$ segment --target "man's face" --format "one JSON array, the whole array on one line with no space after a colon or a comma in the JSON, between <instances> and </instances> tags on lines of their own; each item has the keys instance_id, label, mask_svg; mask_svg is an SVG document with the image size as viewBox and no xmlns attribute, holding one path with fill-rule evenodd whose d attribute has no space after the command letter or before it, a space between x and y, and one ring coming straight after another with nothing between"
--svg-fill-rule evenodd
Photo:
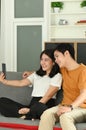
<instances>
[{"instance_id":1,"label":"man's face","mask_svg":"<svg viewBox=\"0 0 86 130\"><path fill-rule=\"evenodd\" d=\"M59 66L60 68L65 67L65 55L62 53L56 50L54 53L55 61Z\"/></svg>"}]
</instances>

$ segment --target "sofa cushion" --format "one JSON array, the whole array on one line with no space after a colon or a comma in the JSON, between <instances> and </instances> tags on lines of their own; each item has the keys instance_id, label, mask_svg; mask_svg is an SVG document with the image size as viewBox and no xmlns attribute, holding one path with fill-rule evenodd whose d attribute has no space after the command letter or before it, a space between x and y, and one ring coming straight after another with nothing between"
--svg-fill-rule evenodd
<instances>
[{"instance_id":1,"label":"sofa cushion","mask_svg":"<svg viewBox=\"0 0 86 130\"><path fill-rule=\"evenodd\" d=\"M18 102L24 105L28 105L30 103L31 97L32 87L27 86L23 87L14 87L3 85L1 82L0 84L0 97L6 97ZM6 74L6 78L12 80L22 79L22 72L7 72Z\"/></svg>"},{"instance_id":2,"label":"sofa cushion","mask_svg":"<svg viewBox=\"0 0 86 130\"><path fill-rule=\"evenodd\" d=\"M57 106L60 102L61 103L63 96L63 90L61 89L57 92L56 97L55 103Z\"/></svg>"}]
</instances>

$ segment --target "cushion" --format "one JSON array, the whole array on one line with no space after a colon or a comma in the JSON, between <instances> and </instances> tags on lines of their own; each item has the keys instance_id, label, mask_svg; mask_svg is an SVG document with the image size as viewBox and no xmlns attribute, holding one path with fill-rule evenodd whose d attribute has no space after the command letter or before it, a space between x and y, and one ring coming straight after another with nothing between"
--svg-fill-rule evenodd
<instances>
[{"instance_id":1,"label":"cushion","mask_svg":"<svg viewBox=\"0 0 86 130\"><path fill-rule=\"evenodd\" d=\"M63 90L61 89L57 92L56 97L56 99L55 103L57 106L60 102L61 103L63 96Z\"/></svg>"}]
</instances>

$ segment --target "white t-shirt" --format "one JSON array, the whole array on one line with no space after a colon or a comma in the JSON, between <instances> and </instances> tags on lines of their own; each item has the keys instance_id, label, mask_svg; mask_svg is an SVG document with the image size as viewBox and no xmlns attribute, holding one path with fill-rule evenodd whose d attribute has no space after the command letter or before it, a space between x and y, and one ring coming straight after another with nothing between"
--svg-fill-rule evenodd
<instances>
[{"instance_id":1,"label":"white t-shirt","mask_svg":"<svg viewBox=\"0 0 86 130\"><path fill-rule=\"evenodd\" d=\"M54 87L58 87L60 90L61 86L62 80L62 75L59 73L54 76L55 77L50 78L50 77L46 75L42 76L37 75L35 71L34 73L27 77L29 79L33 86L32 96L35 97L43 97L47 91L49 89L50 85ZM55 98L55 97L56 96L52 97Z\"/></svg>"}]
</instances>

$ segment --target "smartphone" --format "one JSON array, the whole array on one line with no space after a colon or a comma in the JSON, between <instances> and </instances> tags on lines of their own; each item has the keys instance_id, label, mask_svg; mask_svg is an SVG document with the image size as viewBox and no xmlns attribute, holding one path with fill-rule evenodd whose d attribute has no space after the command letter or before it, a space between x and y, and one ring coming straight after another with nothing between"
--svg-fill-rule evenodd
<instances>
[{"instance_id":1,"label":"smartphone","mask_svg":"<svg viewBox=\"0 0 86 130\"><path fill-rule=\"evenodd\" d=\"M2 63L2 72L4 73L5 77L6 80L6 64L4 63Z\"/></svg>"}]
</instances>

